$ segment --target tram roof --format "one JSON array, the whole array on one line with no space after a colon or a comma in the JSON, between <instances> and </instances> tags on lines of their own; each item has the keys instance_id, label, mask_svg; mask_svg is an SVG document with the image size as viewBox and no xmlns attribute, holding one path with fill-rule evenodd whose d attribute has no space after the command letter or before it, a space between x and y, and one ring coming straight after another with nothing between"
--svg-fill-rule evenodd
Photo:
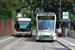
<instances>
[{"instance_id":1,"label":"tram roof","mask_svg":"<svg viewBox=\"0 0 75 50\"><path fill-rule=\"evenodd\" d=\"M40 16L55 16L57 14L53 13L37 13L39 17Z\"/></svg>"},{"instance_id":2,"label":"tram roof","mask_svg":"<svg viewBox=\"0 0 75 50\"><path fill-rule=\"evenodd\" d=\"M31 21L31 18L18 18L18 21Z\"/></svg>"}]
</instances>

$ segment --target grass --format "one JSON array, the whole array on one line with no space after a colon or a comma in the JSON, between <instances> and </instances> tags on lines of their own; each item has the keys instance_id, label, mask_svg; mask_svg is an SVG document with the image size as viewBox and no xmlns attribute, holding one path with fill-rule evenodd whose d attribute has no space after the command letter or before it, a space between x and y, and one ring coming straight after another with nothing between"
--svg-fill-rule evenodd
<instances>
[{"instance_id":1,"label":"grass","mask_svg":"<svg viewBox=\"0 0 75 50\"><path fill-rule=\"evenodd\" d=\"M9 36L7 37L12 36L11 34L3 35L5 34L0 34L0 37Z\"/></svg>"},{"instance_id":2,"label":"grass","mask_svg":"<svg viewBox=\"0 0 75 50\"><path fill-rule=\"evenodd\" d=\"M0 34L0 37L4 36L4 34Z\"/></svg>"},{"instance_id":3,"label":"grass","mask_svg":"<svg viewBox=\"0 0 75 50\"><path fill-rule=\"evenodd\" d=\"M7 34L6 36L11 36L11 34Z\"/></svg>"}]
</instances>

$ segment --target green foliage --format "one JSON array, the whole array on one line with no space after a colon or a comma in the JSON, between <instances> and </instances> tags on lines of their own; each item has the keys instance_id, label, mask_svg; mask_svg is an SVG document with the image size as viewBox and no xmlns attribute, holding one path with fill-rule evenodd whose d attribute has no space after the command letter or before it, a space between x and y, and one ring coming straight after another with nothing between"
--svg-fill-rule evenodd
<instances>
[{"instance_id":1,"label":"green foliage","mask_svg":"<svg viewBox=\"0 0 75 50\"><path fill-rule=\"evenodd\" d=\"M44 9L40 9L42 10L39 10L39 12L44 12Z\"/></svg>"},{"instance_id":2,"label":"green foliage","mask_svg":"<svg viewBox=\"0 0 75 50\"><path fill-rule=\"evenodd\" d=\"M26 17L29 18L31 18L33 26L33 29L35 29L35 20L36 20L33 13L28 13Z\"/></svg>"},{"instance_id":3,"label":"green foliage","mask_svg":"<svg viewBox=\"0 0 75 50\"><path fill-rule=\"evenodd\" d=\"M26 17L29 18L31 18L32 22L33 26L35 21L36 20L33 13L28 13Z\"/></svg>"},{"instance_id":4,"label":"green foliage","mask_svg":"<svg viewBox=\"0 0 75 50\"><path fill-rule=\"evenodd\" d=\"M1 6L0 5L1 10L0 8L0 18L3 22L4 21L5 24L7 20L9 15L8 13L9 11Z\"/></svg>"},{"instance_id":5,"label":"green foliage","mask_svg":"<svg viewBox=\"0 0 75 50\"><path fill-rule=\"evenodd\" d=\"M72 14L70 14L70 19L72 23L75 23L75 16Z\"/></svg>"},{"instance_id":6,"label":"green foliage","mask_svg":"<svg viewBox=\"0 0 75 50\"><path fill-rule=\"evenodd\" d=\"M6 24L7 23L7 19L9 18L13 18L16 22L17 18L16 15L17 17L17 13L15 12L16 11L11 8L10 9L6 9L0 6L1 10L0 8L0 19L5 22L3 23Z\"/></svg>"},{"instance_id":7,"label":"green foliage","mask_svg":"<svg viewBox=\"0 0 75 50\"><path fill-rule=\"evenodd\" d=\"M36 26L33 26L33 31L36 31Z\"/></svg>"},{"instance_id":8,"label":"green foliage","mask_svg":"<svg viewBox=\"0 0 75 50\"><path fill-rule=\"evenodd\" d=\"M59 19L59 4L60 4L60 1L59 0L33 0L33 2L30 1L30 0L0 0L0 18L1 20L4 20L5 24L8 18L13 18L15 21L17 21L17 17L16 16L17 16L17 13L19 11L21 10L21 12L23 14L23 17L25 17L24 15L26 14L26 17L28 17L32 19L32 22L34 24L35 18L33 13L29 13L29 11L31 11L32 10L34 13L36 8L39 8L40 9L39 12L55 12L57 16L57 19ZM61 9L62 11L61 12L63 12L63 11L73 12L73 6L75 6L75 1L74 0L61 0ZM70 18L72 21L71 22L74 23L74 20L75 20L73 17L73 14L70 15ZM28 11L28 12L25 12L25 11ZM20 9L20 10L17 9ZM18 11L17 10L18 10ZM17 12L16 11L17 11Z\"/></svg>"},{"instance_id":9,"label":"green foliage","mask_svg":"<svg viewBox=\"0 0 75 50\"><path fill-rule=\"evenodd\" d=\"M17 16L17 12L13 9L11 7L10 11L10 15L9 18L13 18L15 22L16 22L18 18L15 16Z\"/></svg>"}]
</instances>

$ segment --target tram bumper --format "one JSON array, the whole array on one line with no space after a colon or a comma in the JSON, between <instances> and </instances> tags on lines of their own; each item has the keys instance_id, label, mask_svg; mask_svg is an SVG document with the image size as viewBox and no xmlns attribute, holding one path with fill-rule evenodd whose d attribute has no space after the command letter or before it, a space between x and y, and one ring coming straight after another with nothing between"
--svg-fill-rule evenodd
<instances>
[{"instance_id":1,"label":"tram bumper","mask_svg":"<svg viewBox=\"0 0 75 50\"><path fill-rule=\"evenodd\" d=\"M53 40L53 36L39 36L39 40Z\"/></svg>"},{"instance_id":2,"label":"tram bumper","mask_svg":"<svg viewBox=\"0 0 75 50\"><path fill-rule=\"evenodd\" d=\"M21 36L30 35L29 33L28 33L19 33L16 35L23 35Z\"/></svg>"}]
</instances>

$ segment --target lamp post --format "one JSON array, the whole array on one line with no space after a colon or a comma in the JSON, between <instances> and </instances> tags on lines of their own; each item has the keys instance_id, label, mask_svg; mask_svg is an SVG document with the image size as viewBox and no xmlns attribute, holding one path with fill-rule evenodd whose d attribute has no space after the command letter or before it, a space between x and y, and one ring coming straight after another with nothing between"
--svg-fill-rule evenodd
<instances>
[{"instance_id":1,"label":"lamp post","mask_svg":"<svg viewBox=\"0 0 75 50\"><path fill-rule=\"evenodd\" d=\"M59 13L59 20L61 20L61 0L60 1L59 8L60 6ZM59 21L59 27L61 27L61 23Z\"/></svg>"},{"instance_id":2,"label":"lamp post","mask_svg":"<svg viewBox=\"0 0 75 50\"><path fill-rule=\"evenodd\" d=\"M31 5L33 1L34 0L30 0L31 1L30 4L30 8L31 6ZM31 7L30 9L30 14L31 12Z\"/></svg>"}]
</instances>

